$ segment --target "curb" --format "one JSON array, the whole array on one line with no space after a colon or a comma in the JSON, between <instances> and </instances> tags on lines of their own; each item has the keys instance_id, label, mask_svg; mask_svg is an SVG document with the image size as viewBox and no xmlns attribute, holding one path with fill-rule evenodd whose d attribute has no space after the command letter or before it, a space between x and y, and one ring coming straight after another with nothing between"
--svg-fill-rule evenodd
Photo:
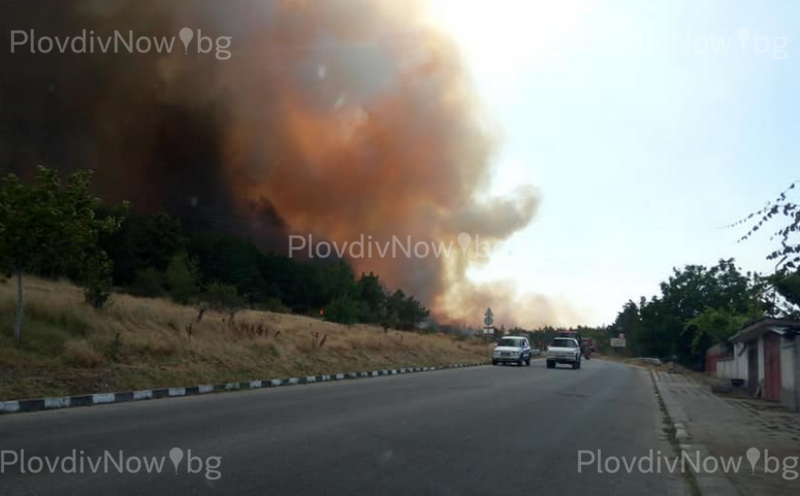
<instances>
[{"instance_id":1,"label":"curb","mask_svg":"<svg viewBox=\"0 0 800 496\"><path fill-rule=\"evenodd\" d=\"M699 456L700 460L712 456L705 445L691 442L691 435L686 427L690 424L688 416L679 401L674 398L670 390L659 381L651 369L650 374L654 385L663 403L669 421L674 429L675 435L680 451L679 456L686 456L692 459ZM697 484L702 496L728 496L741 494L735 487L729 478L723 473L695 472L689 463L689 469Z\"/></svg>"},{"instance_id":2,"label":"curb","mask_svg":"<svg viewBox=\"0 0 800 496\"><path fill-rule=\"evenodd\" d=\"M70 396L29 399L0 402L0 415L18 413L22 413L78 407L91 406L166 398L190 396L244 390L270 388L377 377L471 367L486 365L486 363L461 363L435 367L413 367L320 375L263 380L257 380L209 385L200 385L187 387L164 388L114 393L100 393Z\"/></svg>"}]
</instances>

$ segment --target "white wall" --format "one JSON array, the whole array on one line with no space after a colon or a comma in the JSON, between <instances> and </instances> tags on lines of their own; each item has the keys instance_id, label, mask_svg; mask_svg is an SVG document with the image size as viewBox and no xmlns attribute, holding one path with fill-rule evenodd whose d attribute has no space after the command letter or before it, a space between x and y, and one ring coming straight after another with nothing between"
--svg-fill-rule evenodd
<instances>
[{"instance_id":1,"label":"white wall","mask_svg":"<svg viewBox=\"0 0 800 496\"><path fill-rule=\"evenodd\" d=\"M747 380L748 372L748 354L745 343L736 343L734 346L734 354L736 366L736 377L734 378L739 378Z\"/></svg>"},{"instance_id":2,"label":"white wall","mask_svg":"<svg viewBox=\"0 0 800 496\"><path fill-rule=\"evenodd\" d=\"M737 361L734 359L723 359L717 361L716 375L720 378L725 378L729 379L742 378L746 379L746 377L739 377L737 370Z\"/></svg>"},{"instance_id":3,"label":"white wall","mask_svg":"<svg viewBox=\"0 0 800 496\"><path fill-rule=\"evenodd\" d=\"M716 373L717 377L729 379L742 379L747 380L748 362L748 355L745 349L746 345L743 343L735 343L733 353L733 358L718 360Z\"/></svg>"}]
</instances>

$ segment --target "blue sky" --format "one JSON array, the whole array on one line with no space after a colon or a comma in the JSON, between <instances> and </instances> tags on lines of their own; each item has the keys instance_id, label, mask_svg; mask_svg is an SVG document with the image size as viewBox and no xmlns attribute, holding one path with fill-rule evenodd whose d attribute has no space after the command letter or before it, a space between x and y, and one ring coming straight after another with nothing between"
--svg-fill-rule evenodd
<instances>
[{"instance_id":1,"label":"blue sky","mask_svg":"<svg viewBox=\"0 0 800 496\"><path fill-rule=\"evenodd\" d=\"M651 3L631 0L544 2L525 0L433 0L435 18L458 40L485 107L501 129L503 140L496 162L492 193L504 194L521 184L535 185L543 200L534 222L508 242L509 253L472 274L475 279L515 279L521 290L545 294L566 302L576 313L568 323L609 324L625 300L653 295L674 266L715 263L719 258L735 257L744 270L772 271L764 256L773 246L766 235L738 245L736 241L745 231L721 228L763 205L800 177L800 44L800 1L676 1Z\"/></svg>"}]
</instances>

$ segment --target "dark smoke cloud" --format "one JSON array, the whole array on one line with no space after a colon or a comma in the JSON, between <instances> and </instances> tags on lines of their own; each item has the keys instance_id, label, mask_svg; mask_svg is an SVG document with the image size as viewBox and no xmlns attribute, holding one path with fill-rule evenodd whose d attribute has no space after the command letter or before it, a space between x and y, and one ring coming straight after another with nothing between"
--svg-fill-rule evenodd
<instances>
[{"instance_id":1,"label":"dark smoke cloud","mask_svg":"<svg viewBox=\"0 0 800 496\"><path fill-rule=\"evenodd\" d=\"M415 241L454 241L461 231L492 241L503 240L529 223L539 203L534 192L523 190L515 197L476 202L476 196L488 182L495 141L489 122L482 114L456 48L443 34L424 22L422 3L372 0L257 0L217 1L93 0L51 2L3 1L0 25L5 40L0 58L0 169L25 173L37 162L64 169L93 167L100 192L115 199L129 199L144 212L165 209L197 224L254 236L267 248L288 251L288 234L309 235L341 243L369 236L380 243L409 236ZM456 256L445 259L354 259L356 270L377 271L387 282L421 296L443 320L475 322L485 306L506 307L505 322L529 324L559 321L561 311L543 297L530 297L521 313L515 291L505 284L478 287L464 277L469 261ZM10 54L10 30L32 30L39 36L76 36L85 29L104 39L116 31L142 36L176 37L173 53L31 54L27 47ZM196 52L196 37L186 55L177 36L182 27L202 30L204 37L232 37L229 61Z\"/></svg>"}]
</instances>

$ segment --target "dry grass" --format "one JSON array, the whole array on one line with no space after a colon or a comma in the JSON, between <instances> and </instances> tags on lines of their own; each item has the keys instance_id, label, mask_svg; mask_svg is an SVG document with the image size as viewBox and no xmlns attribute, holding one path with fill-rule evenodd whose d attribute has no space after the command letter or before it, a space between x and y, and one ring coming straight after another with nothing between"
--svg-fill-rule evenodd
<instances>
[{"instance_id":1,"label":"dry grass","mask_svg":"<svg viewBox=\"0 0 800 496\"><path fill-rule=\"evenodd\" d=\"M96 310L84 304L82 290L66 282L52 282L29 277L25 279L26 307L21 343L14 342L11 333L16 297L15 285L0 282L0 400L16 398L126 390L365 370L380 368L485 361L488 357L487 345L477 340L455 340L449 336L390 331L386 335L381 328L365 325L343 326L306 317L244 310L230 324L219 314L207 312L200 323L196 322L197 312L194 308L176 305L166 300L141 298L118 294L107 309Z\"/></svg>"}]
</instances>

